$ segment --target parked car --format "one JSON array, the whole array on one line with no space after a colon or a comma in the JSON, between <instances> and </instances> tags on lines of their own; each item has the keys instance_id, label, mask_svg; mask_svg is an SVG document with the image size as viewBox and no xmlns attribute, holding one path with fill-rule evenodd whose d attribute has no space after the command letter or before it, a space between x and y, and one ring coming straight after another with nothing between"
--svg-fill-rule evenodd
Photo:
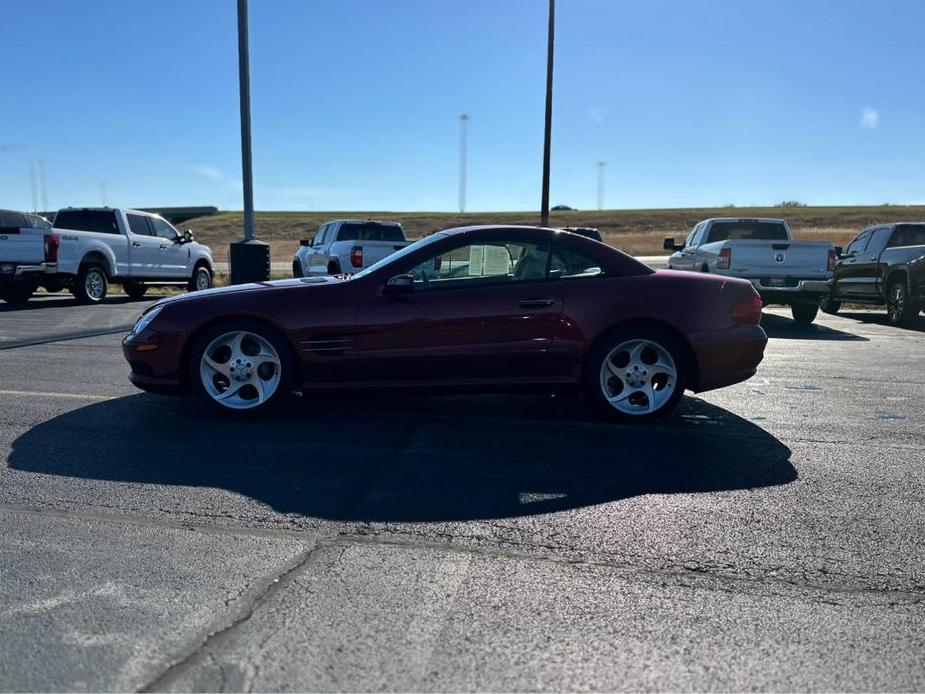
<instances>
[{"instance_id":1,"label":"parked car","mask_svg":"<svg viewBox=\"0 0 925 694\"><path fill-rule=\"evenodd\" d=\"M847 247L835 266L834 276L830 283L832 293L823 297L821 303L822 310L828 313L837 313L843 302L877 305L886 305L889 321L897 325L911 323L925 306L925 223L895 223L870 227L862 231Z\"/></svg>"},{"instance_id":2,"label":"parked car","mask_svg":"<svg viewBox=\"0 0 925 694\"><path fill-rule=\"evenodd\" d=\"M453 229L430 235L356 274L284 280L230 287L163 299L146 310L122 344L131 369L131 382L143 390L171 394L188 393L224 411L258 412L280 401L287 392L371 387L453 389L545 388L580 385L599 411L620 420L645 421L660 417L676 406L685 388L702 392L749 379L761 360L768 339L759 324L762 302L750 283L742 280L653 269L610 247L573 234L542 228L485 226Z\"/></svg>"},{"instance_id":3,"label":"parked car","mask_svg":"<svg viewBox=\"0 0 925 694\"><path fill-rule=\"evenodd\" d=\"M562 230L573 233L595 240L599 242L603 242L603 237L599 229L588 227L566 227Z\"/></svg>"},{"instance_id":4,"label":"parked car","mask_svg":"<svg viewBox=\"0 0 925 694\"><path fill-rule=\"evenodd\" d=\"M829 242L795 241L788 223L781 219L716 218L704 220L695 225L684 242L679 244L672 238L665 238L664 249L674 251L669 260L669 268L673 269L716 274L750 280L765 303L779 303L789 305L796 323L811 324L818 312L820 296L827 292L817 284L831 278L836 260L835 246Z\"/></svg>"},{"instance_id":5,"label":"parked car","mask_svg":"<svg viewBox=\"0 0 925 694\"><path fill-rule=\"evenodd\" d=\"M396 222L345 220L335 220L322 225L312 239L302 239L293 260L293 277L303 277L340 274L353 274L374 264L408 244L401 225Z\"/></svg>"},{"instance_id":6,"label":"parked car","mask_svg":"<svg viewBox=\"0 0 925 694\"><path fill-rule=\"evenodd\" d=\"M65 208L57 213L53 227L41 225L43 218L28 219L20 213L7 213L0 236L0 296L10 303L25 303L40 285L50 291L70 290L79 302L87 304L99 303L106 296L110 282L121 283L126 293L133 299L141 299L149 285L186 285L191 291L210 288L214 276L210 248L195 242L189 229L183 236L169 223L158 215L129 209L97 208Z\"/></svg>"}]
</instances>

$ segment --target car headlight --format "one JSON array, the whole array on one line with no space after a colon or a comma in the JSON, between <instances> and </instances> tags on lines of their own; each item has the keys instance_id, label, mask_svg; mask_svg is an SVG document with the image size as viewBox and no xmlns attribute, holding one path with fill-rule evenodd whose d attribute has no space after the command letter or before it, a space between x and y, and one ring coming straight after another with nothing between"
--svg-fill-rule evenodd
<instances>
[{"instance_id":1,"label":"car headlight","mask_svg":"<svg viewBox=\"0 0 925 694\"><path fill-rule=\"evenodd\" d=\"M133 334L139 334L150 325L153 320L159 315L163 308L162 306L160 307L156 307L145 313L137 320L132 330Z\"/></svg>"}]
</instances>

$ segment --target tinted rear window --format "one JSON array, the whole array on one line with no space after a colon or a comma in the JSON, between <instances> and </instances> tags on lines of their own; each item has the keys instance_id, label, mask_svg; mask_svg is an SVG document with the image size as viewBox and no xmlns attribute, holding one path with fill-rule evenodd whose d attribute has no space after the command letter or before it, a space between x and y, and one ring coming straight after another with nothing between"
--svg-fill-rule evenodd
<instances>
[{"instance_id":1,"label":"tinted rear window","mask_svg":"<svg viewBox=\"0 0 925 694\"><path fill-rule=\"evenodd\" d=\"M914 225L902 224L897 226L890 240L889 245L895 247L921 245L925 245L925 225Z\"/></svg>"},{"instance_id":2,"label":"tinted rear window","mask_svg":"<svg viewBox=\"0 0 925 694\"><path fill-rule=\"evenodd\" d=\"M400 226L394 225L363 223L348 223L341 226L337 236L338 241L356 240L371 241L401 242L405 240Z\"/></svg>"},{"instance_id":3,"label":"tinted rear window","mask_svg":"<svg viewBox=\"0 0 925 694\"><path fill-rule=\"evenodd\" d=\"M755 240L784 241L788 240L786 228L783 224L770 222L731 222L715 222L710 226L708 242L714 242L728 240Z\"/></svg>"},{"instance_id":4,"label":"tinted rear window","mask_svg":"<svg viewBox=\"0 0 925 694\"><path fill-rule=\"evenodd\" d=\"M119 233L114 211L72 210L62 210L57 213L54 224L56 228L96 232L100 233L115 234Z\"/></svg>"},{"instance_id":5,"label":"tinted rear window","mask_svg":"<svg viewBox=\"0 0 925 694\"><path fill-rule=\"evenodd\" d=\"M0 227L5 228L30 228L31 225L26 221L25 216L21 213L16 212L0 211Z\"/></svg>"}]
</instances>

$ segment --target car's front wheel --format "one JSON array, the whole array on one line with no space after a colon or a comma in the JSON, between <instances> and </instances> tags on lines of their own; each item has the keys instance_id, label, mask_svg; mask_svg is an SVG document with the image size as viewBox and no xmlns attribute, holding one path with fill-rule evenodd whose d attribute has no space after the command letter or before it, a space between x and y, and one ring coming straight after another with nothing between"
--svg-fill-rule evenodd
<instances>
[{"instance_id":1,"label":"car's front wheel","mask_svg":"<svg viewBox=\"0 0 925 694\"><path fill-rule=\"evenodd\" d=\"M89 263L80 266L73 290L74 295L79 304L99 304L104 300L108 292L108 277L104 269L98 264Z\"/></svg>"},{"instance_id":2,"label":"car's front wheel","mask_svg":"<svg viewBox=\"0 0 925 694\"><path fill-rule=\"evenodd\" d=\"M919 312L920 308L912 302L909 296L905 282L901 280L895 280L890 285L887 291L886 302L889 322L894 325L907 325L913 322Z\"/></svg>"},{"instance_id":3,"label":"car's front wheel","mask_svg":"<svg viewBox=\"0 0 925 694\"><path fill-rule=\"evenodd\" d=\"M211 288L212 284L212 275L208 268L204 265L200 265L195 268L188 284L188 291L202 291Z\"/></svg>"},{"instance_id":4,"label":"car's front wheel","mask_svg":"<svg viewBox=\"0 0 925 694\"><path fill-rule=\"evenodd\" d=\"M818 313L819 308L819 304L801 303L791 305L791 311L794 322L798 325L803 326L808 326L814 321Z\"/></svg>"},{"instance_id":5,"label":"car's front wheel","mask_svg":"<svg viewBox=\"0 0 925 694\"><path fill-rule=\"evenodd\" d=\"M147 291L147 286L142 283L133 281L127 281L123 283L123 289L127 295L132 300L139 300L144 297Z\"/></svg>"},{"instance_id":6,"label":"car's front wheel","mask_svg":"<svg viewBox=\"0 0 925 694\"><path fill-rule=\"evenodd\" d=\"M841 307L841 302L834 299L829 295L821 297L819 306L823 313L833 315L837 314Z\"/></svg>"},{"instance_id":7,"label":"car's front wheel","mask_svg":"<svg viewBox=\"0 0 925 694\"><path fill-rule=\"evenodd\" d=\"M295 364L285 339L275 331L259 323L242 321L215 326L199 337L189 353L188 377L193 395L222 411L253 414L271 409L291 392L295 378Z\"/></svg>"},{"instance_id":8,"label":"car's front wheel","mask_svg":"<svg viewBox=\"0 0 925 694\"><path fill-rule=\"evenodd\" d=\"M598 411L612 419L627 422L643 422L658 419L674 408L681 399L689 374L685 352L673 336L659 330L644 328L617 330L598 344L588 356L583 375L585 391Z\"/></svg>"}]
</instances>

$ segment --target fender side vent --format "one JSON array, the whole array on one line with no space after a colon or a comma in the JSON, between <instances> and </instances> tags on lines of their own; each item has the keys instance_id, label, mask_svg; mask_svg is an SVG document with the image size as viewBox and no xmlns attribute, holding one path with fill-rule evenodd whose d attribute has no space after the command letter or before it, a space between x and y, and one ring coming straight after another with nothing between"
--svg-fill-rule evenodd
<instances>
[{"instance_id":1,"label":"fender side vent","mask_svg":"<svg viewBox=\"0 0 925 694\"><path fill-rule=\"evenodd\" d=\"M308 351L323 356L335 356L343 354L352 348L352 338L348 336L322 335L317 335L306 341L301 342L300 346L303 351Z\"/></svg>"}]
</instances>

